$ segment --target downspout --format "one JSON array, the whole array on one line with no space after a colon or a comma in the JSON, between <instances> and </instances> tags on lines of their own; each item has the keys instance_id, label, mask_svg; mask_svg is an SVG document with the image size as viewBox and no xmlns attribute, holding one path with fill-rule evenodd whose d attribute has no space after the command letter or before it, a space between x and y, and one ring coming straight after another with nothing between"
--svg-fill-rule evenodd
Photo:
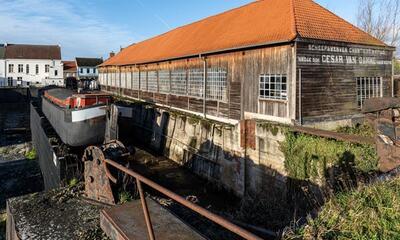
<instances>
[{"instance_id":1,"label":"downspout","mask_svg":"<svg viewBox=\"0 0 400 240\"><path fill-rule=\"evenodd\" d=\"M396 60L394 56L395 53L393 51L392 64L392 70L391 79L391 83L392 97L396 96L395 95L394 77L394 72L395 62Z\"/></svg>"},{"instance_id":2,"label":"downspout","mask_svg":"<svg viewBox=\"0 0 400 240\"><path fill-rule=\"evenodd\" d=\"M203 60L203 113L205 119L206 117L206 60L205 58L201 56L201 55L200 53L199 58Z\"/></svg>"},{"instance_id":3,"label":"downspout","mask_svg":"<svg viewBox=\"0 0 400 240\"><path fill-rule=\"evenodd\" d=\"M299 121L300 125L303 125L302 116L302 72L300 68L299 71Z\"/></svg>"}]
</instances>

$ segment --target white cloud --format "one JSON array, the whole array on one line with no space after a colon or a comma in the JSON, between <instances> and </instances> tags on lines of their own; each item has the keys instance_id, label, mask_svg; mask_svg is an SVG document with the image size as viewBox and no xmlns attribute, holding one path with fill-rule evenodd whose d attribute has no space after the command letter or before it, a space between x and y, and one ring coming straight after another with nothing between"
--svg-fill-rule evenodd
<instances>
[{"instance_id":1,"label":"white cloud","mask_svg":"<svg viewBox=\"0 0 400 240\"><path fill-rule=\"evenodd\" d=\"M128 30L112 24L108 23L92 14L89 10L79 6L79 2L75 3L71 1L37 0L0 0L0 42L19 43L46 44L61 44L63 59L71 59L77 56L106 57L111 50L118 50L121 45L126 46L134 42L140 40L135 38L133 33Z\"/></svg>"}]
</instances>

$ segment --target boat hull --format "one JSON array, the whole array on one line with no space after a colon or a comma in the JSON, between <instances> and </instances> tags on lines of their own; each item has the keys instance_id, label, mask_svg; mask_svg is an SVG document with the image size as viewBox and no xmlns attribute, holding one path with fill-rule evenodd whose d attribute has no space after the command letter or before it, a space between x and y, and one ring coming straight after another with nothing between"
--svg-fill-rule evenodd
<instances>
[{"instance_id":1,"label":"boat hull","mask_svg":"<svg viewBox=\"0 0 400 240\"><path fill-rule=\"evenodd\" d=\"M78 147L102 143L104 139L106 124L106 113L105 106L98 106L81 109L68 109L62 108L52 103L47 99L43 97L42 106L42 110L45 115L61 139L64 143L73 147Z\"/></svg>"}]
</instances>

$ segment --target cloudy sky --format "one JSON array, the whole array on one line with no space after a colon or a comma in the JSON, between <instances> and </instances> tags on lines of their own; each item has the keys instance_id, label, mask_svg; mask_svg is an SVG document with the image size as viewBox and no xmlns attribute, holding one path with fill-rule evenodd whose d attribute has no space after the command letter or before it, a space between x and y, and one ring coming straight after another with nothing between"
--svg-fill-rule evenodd
<instances>
[{"instance_id":1,"label":"cloudy sky","mask_svg":"<svg viewBox=\"0 0 400 240\"><path fill-rule=\"evenodd\" d=\"M97 57L106 57L110 51L118 51L120 48L164 32L177 27L226 10L246 4L252 0L84 0L0 0L0 42L40 44L59 44L62 48L63 60L71 59L76 56ZM315 0L321 4L353 23L356 12L357 0Z\"/></svg>"}]
</instances>

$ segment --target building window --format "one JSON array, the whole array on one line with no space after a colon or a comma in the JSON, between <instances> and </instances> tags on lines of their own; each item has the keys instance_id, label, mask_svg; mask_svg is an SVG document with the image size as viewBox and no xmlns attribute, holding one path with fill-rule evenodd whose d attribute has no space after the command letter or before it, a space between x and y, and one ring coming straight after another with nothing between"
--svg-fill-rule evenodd
<instances>
[{"instance_id":1,"label":"building window","mask_svg":"<svg viewBox=\"0 0 400 240\"><path fill-rule=\"evenodd\" d=\"M197 68L199 69L191 69L189 70L188 85L188 93L190 96L199 97L203 97L203 89L204 73L203 69Z\"/></svg>"},{"instance_id":2,"label":"building window","mask_svg":"<svg viewBox=\"0 0 400 240\"><path fill-rule=\"evenodd\" d=\"M187 95L187 75L185 70L181 69L176 69L178 70L172 70L171 73L171 93L178 95Z\"/></svg>"},{"instance_id":3,"label":"building window","mask_svg":"<svg viewBox=\"0 0 400 240\"><path fill-rule=\"evenodd\" d=\"M168 70L160 70L159 73L159 92L162 93L169 93L170 91L170 71Z\"/></svg>"},{"instance_id":4,"label":"building window","mask_svg":"<svg viewBox=\"0 0 400 240\"><path fill-rule=\"evenodd\" d=\"M18 73L23 73L23 64L18 64Z\"/></svg>"},{"instance_id":5,"label":"building window","mask_svg":"<svg viewBox=\"0 0 400 240\"><path fill-rule=\"evenodd\" d=\"M8 86L13 86L13 78L11 77L9 77L7 78L8 82Z\"/></svg>"},{"instance_id":6,"label":"building window","mask_svg":"<svg viewBox=\"0 0 400 240\"><path fill-rule=\"evenodd\" d=\"M126 69L125 75L126 81L126 87L127 89L131 89L132 87L132 73L128 70L130 69Z\"/></svg>"},{"instance_id":7,"label":"building window","mask_svg":"<svg viewBox=\"0 0 400 240\"><path fill-rule=\"evenodd\" d=\"M12 73L14 72L14 65L13 64L9 64L9 70L8 68L9 71L7 72Z\"/></svg>"},{"instance_id":8,"label":"building window","mask_svg":"<svg viewBox=\"0 0 400 240\"><path fill-rule=\"evenodd\" d=\"M126 74L125 70L123 70L119 72L120 76L119 74L120 78L119 76L120 82L120 87L122 88L126 88Z\"/></svg>"},{"instance_id":9,"label":"building window","mask_svg":"<svg viewBox=\"0 0 400 240\"><path fill-rule=\"evenodd\" d=\"M50 66L46 64L45 67L45 73L49 73L50 69Z\"/></svg>"},{"instance_id":10,"label":"building window","mask_svg":"<svg viewBox=\"0 0 400 240\"><path fill-rule=\"evenodd\" d=\"M147 72L143 71L140 71L140 90L142 90L146 91L147 89Z\"/></svg>"},{"instance_id":11,"label":"building window","mask_svg":"<svg viewBox=\"0 0 400 240\"><path fill-rule=\"evenodd\" d=\"M158 86L157 71L149 71L147 76L148 86L147 85L148 91L153 92L158 92Z\"/></svg>"},{"instance_id":12,"label":"building window","mask_svg":"<svg viewBox=\"0 0 400 240\"><path fill-rule=\"evenodd\" d=\"M39 74L39 65L37 63L35 67L36 71L36 74Z\"/></svg>"},{"instance_id":13,"label":"building window","mask_svg":"<svg viewBox=\"0 0 400 240\"><path fill-rule=\"evenodd\" d=\"M206 83L207 91L207 99L213 100L226 101L227 101L227 72L225 69L219 68L209 68L207 71L207 85Z\"/></svg>"},{"instance_id":14,"label":"building window","mask_svg":"<svg viewBox=\"0 0 400 240\"><path fill-rule=\"evenodd\" d=\"M90 68L87 68L86 71L87 74L91 73L90 72Z\"/></svg>"},{"instance_id":15,"label":"building window","mask_svg":"<svg viewBox=\"0 0 400 240\"><path fill-rule=\"evenodd\" d=\"M139 79L140 75L138 71L134 71L132 74L132 89L137 90L139 90Z\"/></svg>"},{"instance_id":16,"label":"building window","mask_svg":"<svg viewBox=\"0 0 400 240\"><path fill-rule=\"evenodd\" d=\"M54 74L56 75L54 76L58 76L58 70L55 70Z\"/></svg>"},{"instance_id":17,"label":"building window","mask_svg":"<svg viewBox=\"0 0 400 240\"><path fill-rule=\"evenodd\" d=\"M93 68L93 73L96 74L96 68Z\"/></svg>"},{"instance_id":18,"label":"building window","mask_svg":"<svg viewBox=\"0 0 400 240\"><path fill-rule=\"evenodd\" d=\"M278 74L263 74L259 76L260 90L259 95L260 99L284 100L287 100L287 77L286 75Z\"/></svg>"},{"instance_id":19,"label":"building window","mask_svg":"<svg viewBox=\"0 0 400 240\"><path fill-rule=\"evenodd\" d=\"M17 77L17 86L21 86L22 84L22 77Z\"/></svg>"},{"instance_id":20,"label":"building window","mask_svg":"<svg viewBox=\"0 0 400 240\"><path fill-rule=\"evenodd\" d=\"M29 70L30 72L29 68L29 64L26 64L26 74L29 74Z\"/></svg>"},{"instance_id":21,"label":"building window","mask_svg":"<svg viewBox=\"0 0 400 240\"><path fill-rule=\"evenodd\" d=\"M356 78L357 88L357 103L359 108L362 108L365 101L367 99L375 97L382 97L382 78L380 77L358 77Z\"/></svg>"},{"instance_id":22,"label":"building window","mask_svg":"<svg viewBox=\"0 0 400 240\"><path fill-rule=\"evenodd\" d=\"M80 68L80 73L83 74L83 68Z\"/></svg>"}]
</instances>

